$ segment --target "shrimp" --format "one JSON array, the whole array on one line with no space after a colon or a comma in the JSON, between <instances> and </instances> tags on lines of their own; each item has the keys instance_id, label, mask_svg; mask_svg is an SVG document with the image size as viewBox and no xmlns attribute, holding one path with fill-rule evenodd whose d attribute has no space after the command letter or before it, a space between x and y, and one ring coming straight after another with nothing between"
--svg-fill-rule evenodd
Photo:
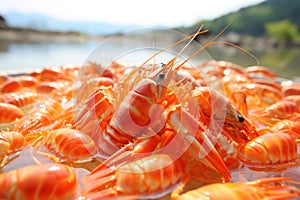
<instances>
[{"instance_id":1,"label":"shrimp","mask_svg":"<svg viewBox=\"0 0 300 200\"><path fill-rule=\"evenodd\" d=\"M76 66L65 65L61 67L48 67L44 68L41 70L36 71L30 74L30 75L34 77L40 82L51 82L60 80L63 81L74 81L78 72L78 67Z\"/></svg>"},{"instance_id":2,"label":"shrimp","mask_svg":"<svg viewBox=\"0 0 300 200\"><path fill-rule=\"evenodd\" d=\"M42 82L37 85L36 88L35 87L37 93L42 93L49 94L53 91L64 86L64 83L62 82L57 82L51 81L53 82Z\"/></svg>"},{"instance_id":3,"label":"shrimp","mask_svg":"<svg viewBox=\"0 0 300 200\"><path fill-rule=\"evenodd\" d=\"M3 83L1 88L0 89L1 92L4 93L14 92L22 90L27 90L36 86L37 84L37 79L31 76L25 75L24 76L20 76L14 77L9 78L8 80Z\"/></svg>"},{"instance_id":4,"label":"shrimp","mask_svg":"<svg viewBox=\"0 0 300 200\"><path fill-rule=\"evenodd\" d=\"M242 84L242 89L247 95L247 103L250 110L253 109L264 108L269 106L279 101L283 98L283 95L280 89L277 88L269 85L259 83L255 83L254 82L250 83Z\"/></svg>"},{"instance_id":5,"label":"shrimp","mask_svg":"<svg viewBox=\"0 0 300 200\"><path fill-rule=\"evenodd\" d=\"M113 75L110 70L105 68L102 66L95 63L89 63L89 65L85 66L81 69L79 74L79 78L75 83L75 88L74 92L75 96L75 102L76 104L80 104L82 102L87 98L100 87L103 86L106 88L109 86L113 86L114 84L113 79Z\"/></svg>"},{"instance_id":6,"label":"shrimp","mask_svg":"<svg viewBox=\"0 0 300 200\"><path fill-rule=\"evenodd\" d=\"M298 159L297 150L297 144L295 140L289 135L284 133L267 133L260 136L239 147L238 150L238 158L252 169L280 169L285 166L288 166L294 162Z\"/></svg>"},{"instance_id":7,"label":"shrimp","mask_svg":"<svg viewBox=\"0 0 300 200\"><path fill-rule=\"evenodd\" d=\"M133 138L142 136L141 133L145 136L147 135L150 129L155 132L162 130L165 124L166 120L163 114L166 106L172 104L175 99L167 99L170 95L167 87L174 76L176 70L172 70L176 60L179 55L172 59L167 63L156 69L157 65L151 66L145 64L156 55L166 50L166 49L176 45L192 37L190 36L157 53L141 65L133 70L120 82L116 88L122 90L117 98L116 103L117 104L116 109L108 125L103 136L103 146L109 146L112 148L106 148L102 150L102 154L106 155L110 155L118 150L122 146L132 141ZM195 36L200 33L192 35Z\"/></svg>"},{"instance_id":8,"label":"shrimp","mask_svg":"<svg viewBox=\"0 0 300 200\"><path fill-rule=\"evenodd\" d=\"M96 152L96 147L94 141L87 135L80 131L69 128L63 128L50 131L43 131L38 138L31 143L35 146L39 146L44 145L49 151L54 153L58 157L60 158L60 161L71 162L83 162L91 159L91 158ZM27 134L27 137L32 137L32 134ZM40 147L41 150L44 147Z\"/></svg>"},{"instance_id":9,"label":"shrimp","mask_svg":"<svg viewBox=\"0 0 300 200\"><path fill-rule=\"evenodd\" d=\"M2 167L7 159L9 154L16 152L25 146L26 142L24 137L21 133L17 132L7 131L1 131L0 134L0 167Z\"/></svg>"},{"instance_id":10,"label":"shrimp","mask_svg":"<svg viewBox=\"0 0 300 200\"><path fill-rule=\"evenodd\" d=\"M197 107L190 109L195 111L196 113L194 114L198 119L203 121L206 125L215 130L220 131L229 139L238 143L244 143L258 136L255 128L254 124L239 111L226 97L217 91L211 88L207 87L196 88L193 92L193 96L197 99Z\"/></svg>"},{"instance_id":11,"label":"shrimp","mask_svg":"<svg viewBox=\"0 0 300 200\"><path fill-rule=\"evenodd\" d=\"M101 135L107 124L111 118L113 111L112 104L111 87L100 87L95 91L83 102L73 108L74 116L69 117L68 123L70 123L72 127L85 133L91 137L95 141L98 148L100 148L99 144L101 144Z\"/></svg>"},{"instance_id":12,"label":"shrimp","mask_svg":"<svg viewBox=\"0 0 300 200\"><path fill-rule=\"evenodd\" d=\"M28 134L31 131L36 130L39 128L47 126L53 124L62 111L61 105L57 101L50 99L42 102L34 109L29 113L27 117L15 123L15 127L13 129L14 131L18 131L22 133L24 135Z\"/></svg>"},{"instance_id":13,"label":"shrimp","mask_svg":"<svg viewBox=\"0 0 300 200\"><path fill-rule=\"evenodd\" d=\"M38 70L30 74L32 76L36 78L39 82L50 81L56 81L63 78L63 74L60 68L58 67L47 67L40 70Z\"/></svg>"},{"instance_id":14,"label":"shrimp","mask_svg":"<svg viewBox=\"0 0 300 200\"><path fill-rule=\"evenodd\" d=\"M296 139L300 139L300 123L299 121L295 121L289 120L285 119L287 120L282 120L274 124L271 128L272 131L275 132L282 132L290 135L294 138Z\"/></svg>"},{"instance_id":15,"label":"shrimp","mask_svg":"<svg viewBox=\"0 0 300 200\"><path fill-rule=\"evenodd\" d=\"M25 144L25 140L24 136L20 133L19 132L7 131L1 131L0 134L0 139L1 147L3 148L0 148L1 152L0 155L3 155L7 153L16 151L23 147Z\"/></svg>"},{"instance_id":16,"label":"shrimp","mask_svg":"<svg viewBox=\"0 0 300 200\"><path fill-rule=\"evenodd\" d=\"M289 178L281 177L275 177L273 178L266 178L244 183L219 183L207 185L194 190L189 191L181 195L179 195L181 188L181 186L172 193L172 199L176 200L195 199L205 199L209 200L226 199L245 199L252 200L269 199L278 200L291 198L299 196L295 191L294 187L284 185L284 181L290 180Z\"/></svg>"},{"instance_id":17,"label":"shrimp","mask_svg":"<svg viewBox=\"0 0 300 200\"><path fill-rule=\"evenodd\" d=\"M226 181L230 180L231 176L224 162L207 136L206 128L200 121L196 121L186 110L188 106L180 104L179 98L186 99L189 93L186 87L183 94L175 93L180 89L171 86L174 80L174 75L186 62L213 42L213 39L203 48L199 49L191 56L176 66L176 60L180 53L175 57L165 64L163 64L159 67L156 65L145 65L151 58L139 67L133 70L116 88L121 87L122 91L126 85L127 90L122 92L119 99L117 98L116 109L109 123L102 134L100 134L100 154L104 156L108 156L113 154L119 150L125 145L138 138L158 137L162 136L169 125L170 129L176 133L177 137L181 137L185 144L190 144L189 150L191 154L196 161L205 163L209 167L214 169L223 176ZM172 45L175 45L183 41L180 41ZM175 82L174 86L178 86Z\"/></svg>"},{"instance_id":18,"label":"shrimp","mask_svg":"<svg viewBox=\"0 0 300 200\"><path fill-rule=\"evenodd\" d=\"M18 107L14 105L7 103L1 103L0 101L0 111L1 115L0 119L0 123L10 123L16 121L18 119L22 118L24 116L24 112Z\"/></svg>"},{"instance_id":19,"label":"shrimp","mask_svg":"<svg viewBox=\"0 0 300 200\"><path fill-rule=\"evenodd\" d=\"M247 67L244 71L247 75L247 76L251 77L262 78L271 79L275 79L277 76L272 70L264 66L249 66L251 67Z\"/></svg>"},{"instance_id":20,"label":"shrimp","mask_svg":"<svg viewBox=\"0 0 300 200\"><path fill-rule=\"evenodd\" d=\"M300 107L300 95L290 95L292 96L287 96L282 99L283 100L291 101L295 102L298 107Z\"/></svg>"},{"instance_id":21,"label":"shrimp","mask_svg":"<svg viewBox=\"0 0 300 200\"><path fill-rule=\"evenodd\" d=\"M300 95L300 83L293 82L290 84L283 84L282 93L283 91L284 96Z\"/></svg>"},{"instance_id":22,"label":"shrimp","mask_svg":"<svg viewBox=\"0 0 300 200\"><path fill-rule=\"evenodd\" d=\"M272 87L277 90L280 91L282 91L283 88L282 87L276 80L275 78L275 80L271 79L261 79L253 78L251 79L250 79L252 83L260 84L262 85L266 85Z\"/></svg>"},{"instance_id":23,"label":"shrimp","mask_svg":"<svg viewBox=\"0 0 300 200\"><path fill-rule=\"evenodd\" d=\"M72 169L66 165L60 164L45 164L43 165L36 165L24 167L19 169L0 174L0 199L22 199L26 200L43 199L70 199L75 197L76 193L77 183L77 179Z\"/></svg>"},{"instance_id":24,"label":"shrimp","mask_svg":"<svg viewBox=\"0 0 300 200\"><path fill-rule=\"evenodd\" d=\"M164 82L168 82L171 77L170 73L172 73L169 68L172 67L171 62L162 68L160 68L152 73L153 79L159 83L155 83L151 78L144 79L140 82L137 85L126 97L118 109L114 114L110 122L106 128L106 132L102 136L104 142L99 142L103 155L109 155L114 153L124 145L136 138L141 137L148 137L147 134L160 133L164 128L166 121L170 122L172 128L189 143L193 144L191 150L194 157L199 161L199 152L206 156L203 162L212 167L222 174L228 181L230 176L228 170L219 155L215 150L209 152L208 148L214 149L204 132L204 128L198 130L198 139L196 139L190 134L196 131L198 126L201 126L186 111L179 109L175 109L169 112L165 112L165 109L161 106L152 106L155 105L164 105L163 101L166 101L170 106L173 102L175 98L168 99L170 96ZM184 123L183 128L178 126L178 121ZM200 142L203 142L206 149L202 149ZM144 136L138 134L146 134Z\"/></svg>"},{"instance_id":25,"label":"shrimp","mask_svg":"<svg viewBox=\"0 0 300 200\"><path fill-rule=\"evenodd\" d=\"M205 125L198 121L188 112L183 109L178 109L170 111L169 116L169 121L170 125L176 134L175 139L172 139L172 142L176 142L177 137L181 137L180 138L179 144L172 144L176 146L181 146L181 151L185 151L186 150L193 160L194 163L200 162L214 170L222 176L225 181L229 181L231 178L230 172L224 162L217 150L213 145L216 140L211 140L209 136L213 135L217 135L214 130L209 130ZM170 148L169 153L175 152L176 151ZM182 153L180 151L177 153Z\"/></svg>"},{"instance_id":26,"label":"shrimp","mask_svg":"<svg viewBox=\"0 0 300 200\"><path fill-rule=\"evenodd\" d=\"M299 108L295 102L286 100L282 100L267 107L256 110L251 113L251 117L265 125L272 126L272 124L284 119L288 119L292 117L295 117L295 115L299 115Z\"/></svg>"},{"instance_id":27,"label":"shrimp","mask_svg":"<svg viewBox=\"0 0 300 200\"><path fill-rule=\"evenodd\" d=\"M161 197L171 187L179 183L183 178L185 174L185 167L184 162L180 159L174 160L169 156L165 154L155 154L143 158L130 163L123 164L118 166L104 169L89 174L83 179L84 187L83 191L85 196L91 199L97 199L113 197L120 195L135 195L136 197L140 195L148 195L151 197L155 192L157 197Z\"/></svg>"},{"instance_id":28,"label":"shrimp","mask_svg":"<svg viewBox=\"0 0 300 200\"><path fill-rule=\"evenodd\" d=\"M33 92L14 92L10 93L5 93L0 95L0 102L12 104L20 108L31 105L32 104L37 101L38 98L37 93Z\"/></svg>"},{"instance_id":29,"label":"shrimp","mask_svg":"<svg viewBox=\"0 0 300 200\"><path fill-rule=\"evenodd\" d=\"M98 64L94 62L89 62L88 65L84 66L84 71L86 71L88 73L97 74L99 78L100 77L104 77L107 78L114 79L116 73L113 73L112 69L111 71L111 66L115 64L118 65L113 61L111 65L107 68L104 67L100 64Z\"/></svg>"}]
</instances>

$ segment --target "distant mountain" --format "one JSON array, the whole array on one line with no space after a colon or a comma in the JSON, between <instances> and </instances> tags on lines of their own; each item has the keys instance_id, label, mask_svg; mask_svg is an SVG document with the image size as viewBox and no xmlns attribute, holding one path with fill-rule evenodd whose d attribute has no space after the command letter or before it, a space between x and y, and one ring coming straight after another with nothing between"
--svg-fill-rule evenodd
<instances>
[{"instance_id":1,"label":"distant mountain","mask_svg":"<svg viewBox=\"0 0 300 200\"><path fill-rule=\"evenodd\" d=\"M198 22L192 26L188 27L184 27L178 28L183 31L191 33L196 31L200 25L200 24L204 24L204 27L209 29L211 33L216 33L226 25L231 22L233 23L230 26L226 31L233 31L237 33L250 35L255 36L263 36L266 32L266 24L272 22L277 22L283 20L287 20L296 25L300 32L300 0L267 0L259 4L242 8L238 11L227 14L212 20L202 20Z\"/></svg>"},{"instance_id":2,"label":"distant mountain","mask_svg":"<svg viewBox=\"0 0 300 200\"><path fill-rule=\"evenodd\" d=\"M0 15L0 30L2 28L6 28L7 26L6 21L3 16Z\"/></svg>"},{"instance_id":3,"label":"distant mountain","mask_svg":"<svg viewBox=\"0 0 300 200\"><path fill-rule=\"evenodd\" d=\"M102 22L91 22L67 21L54 18L46 15L40 14L34 14L14 12L7 12L2 14L5 19L7 24L11 27L15 27L35 29L41 31L61 31L66 32L70 31L75 32L79 32L83 34L94 35L101 35L114 34L123 31L127 29L133 28L136 26L127 26L121 25Z\"/></svg>"}]
</instances>

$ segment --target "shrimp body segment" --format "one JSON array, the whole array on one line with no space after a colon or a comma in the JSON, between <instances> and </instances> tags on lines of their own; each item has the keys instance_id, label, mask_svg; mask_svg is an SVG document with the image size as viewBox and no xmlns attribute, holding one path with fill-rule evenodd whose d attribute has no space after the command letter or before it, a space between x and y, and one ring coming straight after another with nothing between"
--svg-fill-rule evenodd
<instances>
[{"instance_id":1,"label":"shrimp body segment","mask_svg":"<svg viewBox=\"0 0 300 200\"><path fill-rule=\"evenodd\" d=\"M77 185L77 180L75 174L71 168L65 165L59 164L45 164L43 165L37 165L20 168L16 170L10 171L6 173L0 174L0 199L15 199L34 200L43 199L47 200L54 199L70 199L75 196Z\"/></svg>"}]
</instances>

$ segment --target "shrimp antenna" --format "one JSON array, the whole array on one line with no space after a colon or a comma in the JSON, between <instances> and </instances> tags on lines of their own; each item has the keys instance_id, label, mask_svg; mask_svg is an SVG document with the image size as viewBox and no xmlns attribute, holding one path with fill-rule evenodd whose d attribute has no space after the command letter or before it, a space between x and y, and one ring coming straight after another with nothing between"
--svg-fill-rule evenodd
<instances>
[{"instance_id":1,"label":"shrimp antenna","mask_svg":"<svg viewBox=\"0 0 300 200\"><path fill-rule=\"evenodd\" d=\"M254 59L256 60L258 67L260 64L260 62L258 58L247 50L246 49L232 43L224 41L216 41L211 44L223 44L231 46L236 48L242 51L250 56Z\"/></svg>"},{"instance_id":2,"label":"shrimp antenna","mask_svg":"<svg viewBox=\"0 0 300 200\"><path fill-rule=\"evenodd\" d=\"M171 48L172 47L173 47L191 38L195 38L198 35L208 32L208 30L199 31L203 27L201 26L199 30L198 32L197 30L197 32L186 37L174 43L159 51L154 54L141 64L138 68L138 69L140 68L150 61L150 60L158 55L163 52ZM176 59L179 55L179 54L176 57ZM183 50L185 49L181 50L181 53ZM192 40L189 42L190 43Z\"/></svg>"},{"instance_id":3,"label":"shrimp antenna","mask_svg":"<svg viewBox=\"0 0 300 200\"><path fill-rule=\"evenodd\" d=\"M177 67L175 70L177 70L187 62L202 51L208 47L213 44L224 44L237 48L242 51L244 52L256 60L256 61L259 66L259 59L254 55L247 50L239 46L229 42L223 41L214 41L222 34L223 34L226 29L231 25L233 21L230 21L216 36L195 52L189 57L185 60L179 65Z\"/></svg>"},{"instance_id":4,"label":"shrimp antenna","mask_svg":"<svg viewBox=\"0 0 300 200\"><path fill-rule=\"evenodd\" d=\"M226 29L229 29L227 28L231 25L232 21L226 25L219 33L203 46L199 49L196 51L190 56L186 59L179 65L177 67L175 70L176 70L180 69L178 68L182 66L190 60L195 56L208 47L212 44L214 44L214 41L218 38L219 38L220 35L223 34Z\"/></svg>"},{"instance_id":5,"label":"shrimp antenna","mask_svg":"<svg viewBox=\"0 0 300 200\"><path fill-rule=\"evenodd\" d=\"M200 33L201 30L203 26L203 23L199 28L197 32L195 33L197 34L193 34L193 36L189 41L181 50L176 56L175 59L177 59L184 51L190 44L199 34L196 33Z\"/></svg>"}]
</instances>

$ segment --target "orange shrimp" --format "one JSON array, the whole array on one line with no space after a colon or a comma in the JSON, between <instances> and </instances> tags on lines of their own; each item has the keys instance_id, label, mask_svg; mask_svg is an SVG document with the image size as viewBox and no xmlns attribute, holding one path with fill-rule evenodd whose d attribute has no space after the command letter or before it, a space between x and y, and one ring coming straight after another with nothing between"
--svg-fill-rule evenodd
<instances>
[{"instance_id":1,"label":"orange shrimp","mask_svg":"<svg viewBox=\"0 0 300 200\"><path fill-rule=\"evenodd\" d=\"M274 124L274 123L284 119L288 119L294 116L299 114L299 108L295 102L286 100L282 100L267 107L256 110L251 113L251 117L265 125L273 126L271 125Z\"/></svg>"},{"instance_id":2,"label":"orange shrimp","mask_svg":"<svg viewBox=\"0 0 300 200\"><path fill-rule=\"evenodd\" d=\"M27 117L15 123L15 128L14 126L13 130L21 132L24 135L28 134L31 131L39 129L39 128L48 126L53 124L62 111L61 105L57 101L50 99L43 102L42 102L34 109L29 113Z\"/></svg>"},{"instance_id":3,"label":"orange shrimp","mask_svg":"<svg viewBox=\"0 0 300 200\"><path fill-rule=\"evenodd\" d=\"M64 82L62 85L57 88L53 90L52 90L50 94L51 98L55 99L60 100L62 104L67 103L71 101L74 95L74 90L72 86L73 83L69 82Z\"/></svg>"},{"instance_id":4,"label":"orange shrimp","mask_svg":"<svg viewBox=\"0 0 300 200\"><path fill-rule=\"evenodd\" d=\"M77 77L79 70L81 67L77 65L73 64L65 64L61 66L60 67L60 68L62 72L64 75L64 80L74 81Z\"/></svg>"},{"instance_id":5,"label":"orange shrimp","mask_svg":"<svg viewBox=\"0 0 300 200\"><path fill-rule=\"evenodd\" d=\"M50 82L59 80L63 80L65 77L65 76L61 68L57 67L47 67L35 72L30 75L36 77L39 81L40 82Z\"/></svg>"},{"instance_id":6,"label":"orange shrimp","mask_svg":"<svg viewBox=\"0 0 300 200\"><path fill-rule=\"evenodd\" d=\"M75 197L76 193L77 183L77 179L72 169L66 165L60 164L45 164L43 165L36 165L20 168L19 169L0 174L0 199L22 199L26 200L49 199L70 199Z\"/></svg>"},{"instance_id":7,"label":"orange shrimp","mask_svg":"<svg viewBox=\"0 0 300 200\"><path fill-rule=\"evenodd\" d=\"M282 120L274 124L271 128L272 131L275 132L282 132L290 135L294 138L296 139L300 139L300 123L299 121L295 121L289 120L285 119L287 120Z\"/></svg>"},{"instance_id":8,"label":"orange shrimp","mask_svg":"<svg viewBox=\"0 0 300 200\"><path fill-rule=\"evenodd\" d=\"M87 66L86 64L84 67L84 71L86 71L88 73L97 74L99 78L100 77L104 77L112 79L114 79L114 77L116 73L112 73L114 72L111 69L111 65L112 67L115 63L116 62L112 62L112 64L107 68L104 67L100 64L98 64L94 62L89 62ZM82 71L81 72L82 74Z\"/></svg>"},{"instance_id":9,"label":"orange shrimp","mask_svg":"<svg viewBox=\"0 0 300 200\"><path fill-rule=\"evenodd\" d=\"M38 98L36 93L34 92L11 92L13 93L8 93L0 94L0 102L12 104L20 108L27 106L34 103Z\"/></svg>"},{"instance_id":10,"label":"orange shrimp","mask_svg":"<svg viewBox=\"0 0 300 200\"><path fill-rule=\"evenodd\" d=\"M5 83L8 79L12 78L11 77L7 75L2 75L1 73L0 78L0 88L2 88L3 83Z\"/></svg>"},{"instance_id":11,"label":"orange shrimp","mask_svg":"<svg viewBox=\"0 0 300 200\"><path fill-rule=\"evenodd\" d=\"M113 86L114 84L113 77L114 77L110 69L105 68L99 64L99 65L95 63L90 62L88 65L82 67L80 71L79 70L78 80L76 80L75 85L74 91L75 103L78 104L82 102L87 98L96 90L100 87L102 86L106 87Z\"/></svg>"},{"instance_id":12,"label":"orange shrimp","mask_svg":"<svg viewBox=\"0 0 300 200\"><path fill-rule=\"evenodd\" d=\"M193 95L197 100L197 104L196 108L190 109L197 113L193 113L199 120L204 122L208 126L214 130L218 131L222 131L225 136L238 143L244 143L258 136L255 127L251 121L240 113L236 108L225 96L213 89L208 87L201 87L197 88L193 91Z\"/></svg>"},{"instance_id":13,"label":"orange shrimp","mask_svg":"<svg viewBox=\"0 0 300 200\"><path fill-rule=\"evenodd\" d=\"M44 93L49 94L54 90L59 89L57 88L62 87L63 83L56 82L52 81L53 82L43 82L39 83L36 87L36 91L39 93Z\"/></svg>"},{"instance_id":14,"label":"orange shrimp","mask_svg":"<svg viewBox=\"0 0 300 200\"><path fill-rule=\"evenodd\" d=\"M113 111L111 103L112 99L111 94L111 88L104 87L100 87L100 88L93 92L85 101L80 104L74 106L73 111L74 115L68 123L71 123L73 128L77 129L85 133L91 137L96 142L96 146L99 147L100 141L101 141L100 136L105 128L111 117Z\"/></svg>"},{"instance_id":15,"label":"orange shrimp","mask_svg":"<svg viewBox=\"0 0 300 200\"><path fill-rule=\"evenodd\" d=\"M73 108L72 106L64 110L64 112L59 115L53 125L53 130L61 128L70 127L72 127L74 124L74 114L75 116L74 106Z\"/></svg>"},{"instance_id":16,"label":"orange shrimp","mask_svg":"<svg viewBox=\"0 0 300 200\"><path fill-rule=\"evenodd\" d=\"M85 177L83 178L84 188L84 195L90 199L97 199L113 197L120 195L134 195L137 197L140 195L151 197L155 192L156 198L164 195L168 189L177 184L182 180L185 174L185 166L183 161L179 159L178 160L174 160L169 156L165 154L157 154L148 156L136 161L114 167L103 169L99 171L93 172Z\"/></svg>"},{"instance_id":17,"label":"orange shrimp","mask_svg":"<svg viewBox=\"0 0 300 200\"><path fill-rule=\"evenodd\" d=\"M247 95L247 104L250 110L260 108L264 108L281 100L283 97L281 90L275 87L268 85L256 83L246 83L241 85L242 89Z\"/></svg>"},{"instance_id":18,"label":"orange shrimp","mask_svg":"<svg viewBox=\"0 0 300 200\"><path fill-rule=\"evenodd\" d=\"M219 183L207 185L194 190L189 191L181 195L179 193L182 187L180 187L172 193L172 200L199 199L216 200L221 199L240 199L257 200L266 199L279 200L291 198L300 196L296 192L294 188L290 186L284 185L284 181L289 181L289 178L281 177L276 177L272 178L266 178L244 183Z\"/></svg>"},{"instance_id":19,"label":"orange shrimp","mask_svg":"<svg viewBox=\"0 0 300 200\"><path fill-rule=\"evenodd\" d=\"M16 152L25 146L25 139L23 135L21 133L17 132L5 131L1 131L0 134L0 167L5 164L5 161L7 157L10 153Z\"/></svg>"},{"instance_id":20,"label":"orange shrimp","mask_svg":"<svg viewBox=\"0 0 300 200\"><path fill-rule=\"evenodd\" d=\"M166 64L162 64L161 67L145 65L149 59L142 65L131 72L116 88L121 87L125 85L129 92L123 91L117 101L121 102L116 109L108 125L103 133L100 137L101 141L100 152L103 156L107 156L111 155L120 149L125 145L137 138L159 137L165 133L166 123L170 123L170 129L174 130L179 137L183 137L183 141L191 145L189 149L192 155L198 162L202 162L211 167L223 176L226 181L230 180L231 176L224 162L210 141L206 134L206 128L201 123L197 121L185 110L180 108L180 103L174 92L171 89L170 83L174 80L174 73L190 59L204 49L200 48L191 57L185 60L180 64L175 67L177 56L172 59ZM214 42L210 41L205 47ZM187 90L185 90L186 96L188 96ZM129 87L127 83L131 83ZM192 135L195 133L196 137Z\"/></svg>"},{"instance_id":21,"label":"orange shrimp","mask_svg":"<svg viewBox=\"0 0 300 200\"><path fill-rule=\"evenodd\" d=\"M154 71L151 76L139 82L129 93L114 114L104 133L100 137L103 142L99 142L101 153L105 155L110 155L114 153L123 146L134 139L143 136L139 134L149 134L163 132L166 120L171 122L172 128L186 140L193 145L191 149L193 156L199 161L199 151L205 155L203 162L212 167L222 174L226 180L230 179L229 172L221 158L215 150L210 151L213 147L204 133L201 133L206 129L199 129L198 139L193 138L192 135L189 135L190 131L195 132L200 125L186 112L184 110L178 109L173 112L165 113L165 109L161 106L152 107L155 105L163 105L165 100L170 106L173 102L173 97L171 100L166 86L173 73L171 69L173 63L168 63L167 65ZM183 126L185 129L176 125L178 120L185 121ZM207 149L203 150L201 144L203 142Z\"/></svg>"},{"instance_id":22,"label":"orange shrimp","mask_svg":"<svg viewBox=\"0 0 300 200\"><path fill-rule=\"evenodd\" d=\"M264 78L269 79L267 78L272 79L273 79L277 77L277 75L270 69L264 66L249 66L251 67L247 67L244 71L249 77Z\"/></svg>"},{"instance_id":23,"label":"orange shrimp","mask_svg":"<svg viewBox=\"0 0 300 200\"><path fill-rule=\"evenodd\" d=\"M279 169L285 166L292 164L298 159L297 150L297 144L295 140L289 135L284 133L267 133L260 136L239 147L238 150L238 158L248 166L252 169Z\"/></svg>"},{"instance_id":24,"label":"orange shrimp","mask_svg":"<svg viewBox=\"0 0 300 200\"><path fill-rule=\"evenodd\" d=\"M300 95L300 83L292 82L292 84L287 84L283 85L282 91L284 95L285 96Z\"/></svg>"},{"instance_id":25,"label":"orange shrimp","mask_svg":"<svg viewBox=\"0 0 300 200\"><path fill-rule=\"evenodd\" d=\"M299 108L300 106L300 95L290 95L292 96L287 96L282 99L283 100L292 101L296 103Z\"/></svg>"},{"instance_id":26,"label":"orange shrimp","mask_svg":"<svg viewBox=\"0 0 300 200\"><path fill-rule=\"evenodd\" d=\"M253 83L264 85L266 85L272 87L277 90L280 91L282 90L282 86L276 81L276 78L275 80L271 79L252 78L251 81Z\"/></svg>"},{"instance_id":27,"label":"orange shrimp","mask_svg":"<svg viewBox=\"0 0 300 200\"><path fill-rule=\"evenodd\" d=\"M36 78L32 77L33 76L23 75L25 76L21 76L13 77L9 78L7 81L2 84L1 92L4 93L15 92L24 89L32 88L36 86L37 82Z\"/></svg>"},{"instance_id":28,"label":"orange shrimp","mask_svg":"<svg viewBox=\"0 0 300 200\"><path fill-rule=\"evenodd\" d=\"M112 79L107 77L92 77L84 83L74 92L75 96L76 104L78 104L84 101L85 99L90 98L91 93L92 94L100 88L107 88L108 91L108 88L112 88L114 87L114 83Z\"/></svg>"},{"instance_id":29,"label":"orange shrimp","mask_svg":"<svg viewBox=\"0 0 300 200\"><path fill-rule=\"evenodd\" d=\"M112 75L110 78L114 79L117 82L119 82L121 78L121 76L122 78L126 70L127 69L129 68L127 67L122 64L115 61L114 61L109 65L108 69L111 71Z\"/></svg>"},{"instance_id":30,"label":"orange shrimp","mask_svg":"<svg viewBox=\"0 0 300 200\"><path fill-rule=\"evenodd\" d=\"M47 67L40 70L35 71L29 75L32 76L38 79L38 81L42 81L40 82L47 81L55 81L59 79L63 78L63 74L61 73L61 69L57 67Z\"/></svg>"},{"instance_id":31,"label":"orange shrimp","mask_svg":"<svg viewBox=\"0 0 300 200\"><path fill-rule=\"evenodd\" d=\"M112 86L113 87L114 86L114 82L111 78L105 77L100 77L97 79L98 85L99 86L107 86L105 87Z\"/></svg>"},{"instance_id":32,"label":"orange shrimp","mask_svg":"<svg viewBox=\"0 0 300 200\"><path fill-rule=\"evenodd\" d=\"M166 64L156 69L157 65L152 66L146 65L146 64L149 59L139 67L134 69L117 85L116 90L121 90L118 97L117 95L116 109L107 127L103 136L102 135L104 150L103 148L101 154L110 155L112 154L125 144L131 142L133 138L142 136L142 132L144 136L148 134L147 128L153 130L151 131L157 132L163 129L166 120L163 114L165 109L164 106L174 103L168 98L169 96L169 92L167 88L176 70L172 70L172 69L178 56L171 60ZM170 46L173 46L185 40L183 40Z\"/></svg>"},{"instance_id":33,"label":"orange shrimp","mask_svg":"<svg viewBox=\"0 0 300 200\"><path fill-rule=\"evenodd\" d=\"M42 132L41 137L38 137L33 143L38 146L43 145L51 152L53 152L56 156L60 158L60 161L74 162L83 162L91 159L91 158L96 152L96 147L94 141L87 135L80 131L69 128L62 128L43 133ZM39 148L42 149L43 147Z\"/></svg>"},{"instance_id":34,"label":"orange shrimp","mask_svg":"<svg viewBox=\"0 0 300 200\"><path fill-rule=\"evenodd\" d=\"M163 129L163 131L153 137L148 137L139 139L139 137L135 138L133 143L129 143L119 150L114 146L116 141L101 143L102 148L118 151L105 161L105 164L110 166L147 155L147 153L160 152L171 154L175 153L180 156L186 151L188 151L190 157L194 160L193 163L202 162L205 166L214 170L218 173L227 181L229 181L231 177L226 165L213 145L210 141L207 135L211 134L202 123L197 121L186 111L182 109L173 109L167 115L167 121L169 122L171 129ZM118 137L118 141L125 143L129 139L125 137ZM181 149L176 149L176 147L181 145ZM102 169L100 165L98 169Z\"/></svg>"},{"instance_id":35,"label":"orange shrimp","mask_svg":"<svg viewBox=\"0 0 300 200\"><path fill-rule=\"evenodd\" d=\"M176 146L181 146L181 151L187 150L188 154L193 158L194 162L200 162L211 168L217 172L223 177L225 181L228 181L232 178L228 169L213 143L217 140L211 140L210 135L215 135L214 130L209 130L205 125L198 121L188 112L183 109L171 110L168 116L168 121L176 134L176 136L179 135L180 139L180 143L173 145ZM173 149L169 149L169 154L176 151ZM177 140L172 139L173 142ZM183 153L179 151L178 153Z\"/></svg>"},{"instance_id":36,"label":"orange shrimp","mask_svg":"<svg viewBox=\"0 0 300 200\"><path fill-rule=\"evenodd\" d=\"M14 105L7 103L1 103L0 101L0 111L1 115L0 119L0 123L9 123L13 122L18 119L22 118L24 116L24 112L18 107Z\"/></svg>"}]
</instances>

